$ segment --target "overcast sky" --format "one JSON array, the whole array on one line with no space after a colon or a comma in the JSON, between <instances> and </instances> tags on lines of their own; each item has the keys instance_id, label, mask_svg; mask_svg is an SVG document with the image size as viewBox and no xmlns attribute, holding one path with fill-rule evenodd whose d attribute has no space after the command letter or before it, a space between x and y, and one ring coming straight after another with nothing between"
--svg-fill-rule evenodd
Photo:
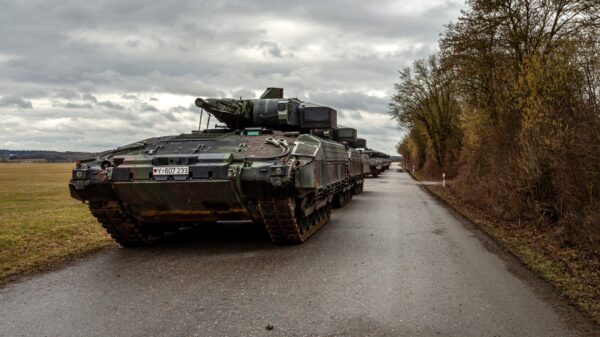
<instances>
[{"instance_id":1,"label":"overcast sky","mask_svg":"<svg viewBox=\"0 0 600 337\"><path fill-rule=\"evenodd\" d=\"M389 117L387 105L400 68L436 51L438 36L444 25L455 20L464 4L463 0L344 1L340 0L315 1L243 0L236 1L176 0L152 4L147 0L112 0L10 1L0 0L0 148L99 151L154 136L184 133L197 128L199 112L192 104L196 97L235 97L254 98L269 86L284 87L288 97L296 97L331 106L338 110L338 123L357 128L360 138L366 138L370 147L392 154L403 133Z\"/></svg>"}]
</instances>

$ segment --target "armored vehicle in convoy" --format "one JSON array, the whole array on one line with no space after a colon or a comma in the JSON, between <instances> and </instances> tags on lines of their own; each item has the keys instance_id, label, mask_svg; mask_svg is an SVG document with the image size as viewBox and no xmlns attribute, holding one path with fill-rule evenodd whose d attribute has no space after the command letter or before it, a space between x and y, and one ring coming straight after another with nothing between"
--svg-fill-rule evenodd
<instances>
[{"instance_id":1,"label":"armored vehicle in convoy","mask_svg":"<svg viewBox=\"0 0 600 337\"><path fill-rule=\"evenodd\" d=\"M391 156L384 153L381 153L381 163L383 170L384 171L388 170L391 164Z\"/></svg>"},{"instance_id":2,"label":"armored vehicle in convoy","mask_svg":"<svg viewBox=\"0 0 600 337\"><path fill-rule=\"evenodd\" d=\"M388 169L391 163L390 156L381 152L366 148L362 152L367 155L369 159L370 173L371 177L377 178L382 172Z\"/></svg>"},{"instance_id":3,"label":"armored vehicle in convoy","mask_svg":"<svg viewBox=\"0 0 600 337\"><path fill-rule=\"evenodd\" d=\"M283 96L283 88L270 88L258 99L198 98L195 104L225 125L219 128L194 131L179 135L151 138L102 153L94 158L79 161L73 171L69 186L72 197L88 203L92 213L118 243L124 246L139 246L151 243L168 233L199 224L230 220L250 220L264 224L272 241L278 243L301 243L329 221L332 206L340 207L349 201L352 195L361 191L364 177L363 156L347 144L356 142L356 129L337 128L337 113L335 109Z\"/></svg>"},{"instance_id":4,"label":"armored vehicle in convoy","mask_svg":"<svg viewBox=\"0 0 600 337\"><path fill-rule=\"evenodd\" d=\"M345 145L347 151L346 172L347 177L346 179L345 188L334 197L333 202L333 208L341 208L351 200L353 195L362 193L364 181L366 174L363 169L365 158L363 158L362 153L356 149L357 141L357 129L340 126L333 130L331 137L336 141Z\"/></svg>"},{"instance_id":5,"label":"armored vehicle in convoy","mask_svg":"<svg viewBox=\"0 0 600 337\"><path fill-rule=\"evenodd\" d=\"M371 160L368 154L364 153L367 148L367 144L366 140L361 138L357 138L357 139L349 143L349 146L360 153L361 159L361 168L362 178L366 177L371 174ZM362 184L360 187L362 192Z\"/></svg>"}]
</instances>

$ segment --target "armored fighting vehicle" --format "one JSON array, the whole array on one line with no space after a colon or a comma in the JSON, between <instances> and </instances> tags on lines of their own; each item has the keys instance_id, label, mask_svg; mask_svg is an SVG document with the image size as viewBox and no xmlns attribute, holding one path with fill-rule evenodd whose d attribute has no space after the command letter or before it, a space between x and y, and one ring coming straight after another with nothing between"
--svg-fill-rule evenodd
<instances>
[{"instance_id":1,"label":"armored fighting vehicle","mask_svg":"<svg viewBox=\"0 0 600 337\"><path fill-rule=\"evenodd\" d=\"M349 146L360 153L361 159L361 164L362 178L366 177L371 174L371 160L368 154L365 153L365 149L367 149L367 144L366 140L361 138L357 138L356 140L349 143ZM359 190L362 191L362 183Z\"/></svg>"},{"instance_id":2,"label":"armored fighting vehicle","mask_svg":"<svg viewBox=\"0 0 600 337\"><path fill-rule=\"evenodd\" d=\"M391 164L391 157L388 155L384 153L380 153L381 162L382 170L384 171L388 170Z\"/></svg>"},{"instance_id":3,"label":"armored fighting vehicle","mask_svg":"<svg viewBox=\"0 0 600 337\"><path fill-rule=\"evenodd\" d=\"M379 176L383 172L389 168L391 161L390 156L381 152L366 148L363 151L364 154L368 155L369 159L370 169L370 175L375 178Z\"/></svg>"},{"instance_id":4,"label":"armored fighting vehicle","mask_svg":"<svg viewBox=\"0 0 600 337\"><path fill-rule=\"evenodd\" d=\"M124 246L146 245L179 228L226 220L250 220L264 224L272 241L278 243L301 243L329 221L331 206L345 203L353 191L362 190L362 180L349 171L349 159L356 159L354 152L349 153L347 145L334 141L332 136L337 126L337 113L335 109L283 96L283 88L269 88L259 99L197 98L196 105L225 125L221 127L171 136L151 138L102 153L95 158L79 161L73 171L69 186L72 197L88 203L92 213L118 243Z\"/></svg>"},{"instance_id":5,"label":"armored fighting vehicle","mask_svg":"<svg viewBox=\"0 0 600 337\"><path fill-rule=\"evenodd\" d=\"M346 146L347 154L347 164L346 168L347 174L347 180L344 189L334 196L333 203L333 208L341 208L350 201L354 195L362 192L365 175L363 171L363 158L361 153L355 148L357 139L357 129L340 126L333 130L332 136L334 140L343 144Z\"/></svg>"}]
</instances>

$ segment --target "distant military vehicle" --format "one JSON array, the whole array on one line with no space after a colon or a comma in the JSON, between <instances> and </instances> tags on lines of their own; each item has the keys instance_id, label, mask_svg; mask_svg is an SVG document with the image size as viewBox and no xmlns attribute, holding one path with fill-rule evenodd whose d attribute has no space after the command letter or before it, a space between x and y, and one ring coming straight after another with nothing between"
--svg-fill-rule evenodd
<instances>
[{"instance_id":1,"label":"distant military vehicle","mask_svg":"<svg viewBox=\"0 0 600 337\"><path fill-rule=\"evenodd\" d=\"M339 126L333 131L333 138L338 142L340 142L346 145L347 153L347 166L346 170L348 179L345 190L335 196L333 204L333 208L341 208L351 200L353 195L361 193L363 190L363 186L365 175L363 171L363 158L361 153L354 148L357 138L357 130L353 128Z\"/></svg>"},{"instance_id":2,"label":"distant military vehicle","mask_svg":"<svg viewBox=\"0 0 600 337\"><path fill-rule=\"evenodd\" d=\"M370 171L370 175L375 178L379 176L383 172L388 169L391 163L390 156L381 152L366 148L362 152L369 157Z\"/></svg>"},{"instance_id":3,"label":"distant military vehicle","mask_svg":"<svg viewBox=\"0 0 600 337\"><path fill-rule=\"evenodd\" d=\"M384 171L388 170L390 166L392 161L390 156L384 153L380 153L381 163L381 164L383 171Z\"/></svg>"},{"instance_id":4,"label":"distant military vehicle","mask_svg":"<svg viewBox=\"0 0 600 337\"><path fill-rule=\"evenodd\" d=\"M375 178L379 176L379 175L382 171L382 168L380 164L380 160L377 154L377 151L372 150L367 148L363 150L363 153L368 156L370 176Z\"/></svg>"},{"instance_id":5,"label":"distant military vehicle","mask_svg":"<svg viewBox=\"0 0 600 337\"><path fill-rule=\"evenodd\" d=\"M362 191L362 158L345 144L334 141L337 124L337 113L335 109L283 96L283 88L269 88L259 99L197 98L196 105L225 125L221 128L147 139L102 153L94 158L79 161L73 171L69 186L71 195L76 199L87 202L92 213L118 243L124 246L138 246L148 244L183 227L225 220L252 220L264 224L272 241L279 243L301 243L329 221L331 206L343 206L354 192ZM346 139L346 131L338 129L338 139Z\"/></svg>"},{"instance_id":6,"label":"distant military vehicle","mask_svg":"<svg viewBox=\"0 0 600 337\"><path fill-rule=\"evenodd\" d=\"M364 152L367 148L367 144L366 140L361 138L357 138L356 140L350 143L350 147L358 151L361 155L361 164L362 176L365 177L371 174L371 163L370 165L371 160L369 156ZM362 189L362 184L361 187Z\"/></svg>"}]
</instances>

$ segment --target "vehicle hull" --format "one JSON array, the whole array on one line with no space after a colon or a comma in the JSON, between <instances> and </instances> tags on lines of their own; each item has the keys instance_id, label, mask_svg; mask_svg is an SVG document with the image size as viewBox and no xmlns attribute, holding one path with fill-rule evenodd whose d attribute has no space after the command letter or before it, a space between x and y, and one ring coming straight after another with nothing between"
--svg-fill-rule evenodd
<instances>
[{"instance_id":1,"label":"vehicle hull","mask_svg":"<svg viewBox=\"0 0 600 337\"><path fill-rule=\"evenodd\" d=\"M213 222L223 220L250 220L251 216L242 199L233 181L227 180L206 180L204 181L170 181L166 182L144 181L121 183L112 183L113 189L120 200L126 201L126 207L132 216L143 222Z\"/></svg>"}]
</instances>

